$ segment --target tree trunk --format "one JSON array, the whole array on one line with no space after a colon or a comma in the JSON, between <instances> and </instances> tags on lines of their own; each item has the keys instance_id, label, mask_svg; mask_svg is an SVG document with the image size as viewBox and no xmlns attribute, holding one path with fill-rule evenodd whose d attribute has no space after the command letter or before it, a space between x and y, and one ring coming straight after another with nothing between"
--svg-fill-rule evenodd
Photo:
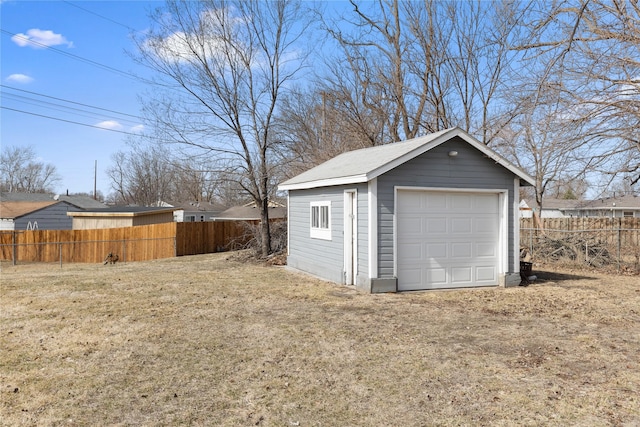
<instances>
[{"instance_id":1,"label":"tree trunk","mask_svg":"<svg viewBox=\"0 0 640 427\"><path fill-rule=\"evenodd\" d=\"M262 203L261 210L261 251L263 258L269 255L271 251L271 238L269 217L268 206L268 198L264 198L261 202Z\"/></svg>"}]
</instances>

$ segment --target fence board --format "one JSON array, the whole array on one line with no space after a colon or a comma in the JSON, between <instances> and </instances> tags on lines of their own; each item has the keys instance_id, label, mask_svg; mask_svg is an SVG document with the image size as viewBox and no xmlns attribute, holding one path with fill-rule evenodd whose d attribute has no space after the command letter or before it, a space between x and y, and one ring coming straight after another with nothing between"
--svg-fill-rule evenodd
<instances>
[{"instance_id":1,"label":"fence board","mask_svg":"<svg viewBox=\"0 0 640 427\"><path fill-rule=\"evenodd\" d=\"M243 221L221 221L219 222L169 223L107 229L8 231L0 232L0 260L19 262L69 262L92 263L102 262L108 253L118 254L120 261L141 261L178 256L210 253L231 249L234 243L247 243L246 226Z\"/></svg>"}]
</instances>

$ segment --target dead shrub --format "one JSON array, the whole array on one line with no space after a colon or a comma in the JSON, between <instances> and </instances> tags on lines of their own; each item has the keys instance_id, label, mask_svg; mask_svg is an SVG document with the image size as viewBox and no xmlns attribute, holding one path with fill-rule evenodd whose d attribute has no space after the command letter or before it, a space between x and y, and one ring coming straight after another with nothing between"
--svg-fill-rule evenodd
<instances>
[{"instance_id":1,"label":"dead shrub","mask_svg":"<svg viewBox=\"0 0 640 427\"><path fill-rule=\"evenodd\" d=\"M261 227L260 223L253 223L243 222L244 231L243 235L233 245L242 249L246 249L257 259L263 259L261 250L262 246L262 242ZM271 244L271 253L268 258L273 258L286 252L287 244L287 220L280 220L270 222ZM241 244L237 243L244 242Z\"/></svg>"}]
</instances>

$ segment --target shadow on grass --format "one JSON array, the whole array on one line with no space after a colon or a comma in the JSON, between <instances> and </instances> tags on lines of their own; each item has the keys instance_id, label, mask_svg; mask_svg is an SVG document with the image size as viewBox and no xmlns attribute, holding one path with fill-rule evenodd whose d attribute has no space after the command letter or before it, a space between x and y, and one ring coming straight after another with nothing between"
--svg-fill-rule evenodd
<instances>
[{"instance_id":1,"label":"shadow on grass","mask_svg":"<svg viewBox=\"0 0 640 427\"><path fill-rule=\"evenodd\" d=\"M550 281L554 282L558 282L574 280L594 280L597 278L580 274L559 273L559 272L552 271L536 270L534 267L533 274L537 277L536 282Z\"/></svg>"}]
</instances>

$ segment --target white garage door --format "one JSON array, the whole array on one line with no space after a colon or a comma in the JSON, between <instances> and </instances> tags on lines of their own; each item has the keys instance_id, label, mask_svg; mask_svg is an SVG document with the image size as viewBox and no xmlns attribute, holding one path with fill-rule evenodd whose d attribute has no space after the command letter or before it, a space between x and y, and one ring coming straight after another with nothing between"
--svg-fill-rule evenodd
<instances>
[{"instance_id":1,"label":"white garage door","mask_svg":"<svg viewBox=\"0 0 640 427\"><path fill-rule=\"evenodd\" d=\"M499 195L494 193L473 193L418 191L402 190L397 192L397 264L398 290L436 289L481 286L492 286L498 284L499 261L500 221Z\"/></svg>"}]
</instances>

